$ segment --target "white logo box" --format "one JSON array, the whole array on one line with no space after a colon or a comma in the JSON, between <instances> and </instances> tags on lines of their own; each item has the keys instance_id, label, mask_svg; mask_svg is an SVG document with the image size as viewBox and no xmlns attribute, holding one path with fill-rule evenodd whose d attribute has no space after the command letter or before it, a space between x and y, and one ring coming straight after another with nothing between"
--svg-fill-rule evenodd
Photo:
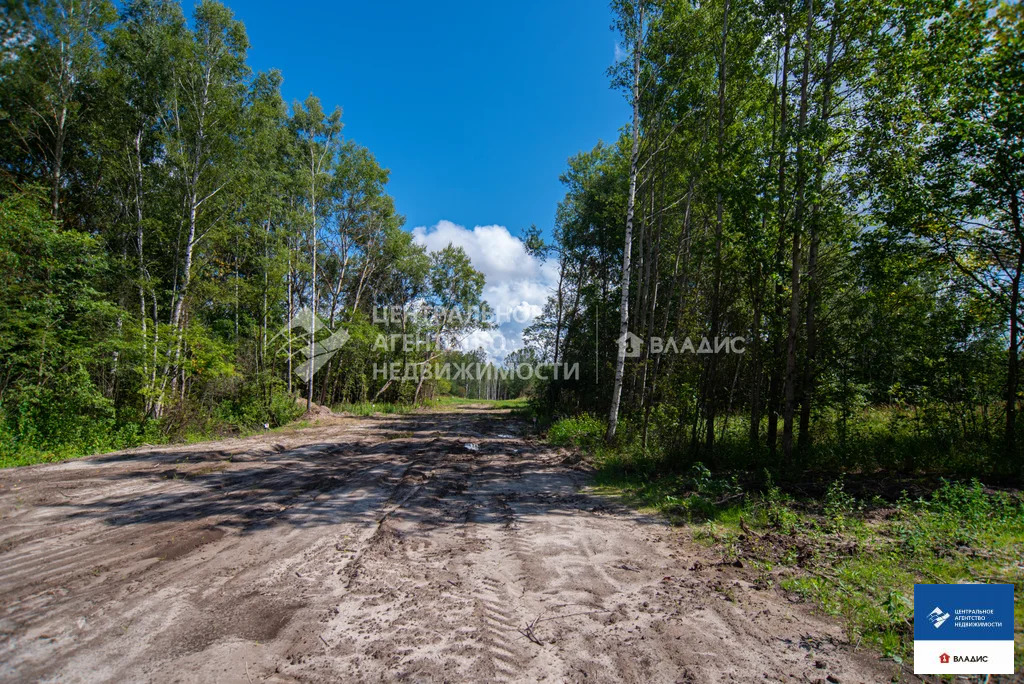
<instances>
[{"instance_id":1,"label":"white logo box","mask_svg":"<svg viewBox=\"0 0 1024 684\"><path fill-rule=\"evenodd\" d=\"M914 674L1014 674L1014 641L920 640L914 642ZM963 661L957 662L958 657L964 659L979 658L975 662ZM949 656L949 663L943 663L941 659L944 654Z\"/></svg>"}]
</instances>

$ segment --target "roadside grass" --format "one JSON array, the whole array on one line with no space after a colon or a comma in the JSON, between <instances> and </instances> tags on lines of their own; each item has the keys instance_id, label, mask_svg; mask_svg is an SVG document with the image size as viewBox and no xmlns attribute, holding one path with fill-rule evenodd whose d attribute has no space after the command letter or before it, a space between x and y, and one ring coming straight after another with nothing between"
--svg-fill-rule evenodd
<instances>
[{"instance_id":1,"label":"roadside grass","mask_svg":"<svg viewBox=\"0 0 1024 684\"><path fill-rule=\"evenodd\" d=\"M911 658L913 639L913 584L974 582L1014 584L1018 593L1024 588L1024 501L1018 492L987 489L979 481L957 482L944 481L930 493L913 499L904 492L896 502L860 500L846 493L841 480L835 480L821 499L795 499L771 483L761 495L748 497L741 514L748 520L746 526L724 521L705 523L696 529L694 536L746 559L760 559L794 571L781 577L781 587L811 601L842 621L851 642L870 646L898 663ZM1015 660L1018 669L1024 662L1024 645L1019 638L1024 620L1024 602L1015 603L1017 634Z\"/></svg>"},{"instance_id":2,"label":"roadside grass","mask_svg":"<svg viewBox=\"0 0 1024 684\"><path fill-rule=\"evenodd\" d=\"M104 453L117 450L117 448L105 449L95 452L90 452L79 449L63 449L54 451L31 448L21 448L17 450L0 451L0 469L12 468L45 463L55 463L81 457L93 453Z\"/></svg>"},{"instance_id":3,"label":"roadside grass","mask_svg":"<svg viewBox=\"0 0 1024 684\"><path fill-rule=\"evenodd\" d=\"M418 409L417 405L385 402L361 402L357 403L345 403L334 405L331 409L337 413L344 413L362 417L371 416L376 414L399 415L409 414Z\"/></svg>"},{"instance_id":4,"label":"roadside grass","mask_svg":"<svg viewBox=\"0 0 1024 684\"><path fill-rule=\"evenodd\" d=\"M463 406L470 405L485 405L489 408L494 409L524 409L528 407L528 398L524 398L493 400L495 399L475 399L453 396L446 396L433 399L427 402L427 405L433 407Z\"/></svg>"},{"instance_id":5,"label":"roadside grass","mask_svg":"<svg viewBox=\"0 0 1024 684\"><path fill-rule=\"evenodd\" d=\"M52 463L143 446L154 446L195 442L265 433L264 424L276 428L293 425L302 412L292 396L272 382L260 386L248 385L238 388L232 396L178 404L171 408L160 419L128 420L114 412L102 416L49 412L46 407L28 403L13 406L0 403L0 468L18 467L40 463Z\"/></svg>"},{"instance_id":6,"label":"roadside grass","mask_svg":"<svg viewBox=\"0 0 1024 684\"><path fill-rule=\"evenodd\" d=\"M164 446L172 444L194 444L215 439L232 438L243 438L263 434L286 432L304 428L313 425L310 421L298 420L267 429L252 427L235 428L220 426L206 430L190 430L177 438L167 435L158 429L155 422L150 423L149 429L134 433L131 440L111 440L95 443L87 443L71 447L63 447L49 450L25 448L4 451L0 437L0 469L47 463L56 463L92 455L99 455L127 449L145 446Z\"/></svg>"},{"instance_id":7,"label":"roadside grass","mask_svg":"<svg viewBox=\"0 0 1024 684\"><path fill-rule=\"evenodd\" d=\"M307 420L295 420L285 424L265 429L261 427L252 428L248 427L242 428L235 431L221 433L209 432L188 432L182 441L187 444L194 444L221 438L243 438L266 434L289 432L313 426L315 422Z\"/></svg>"},{"instance_id":8,"label":"roadside grass","mask_svg":"<svg viewBox=\"0 0 1024 684\"><path fill-rule=\"evenodd\" d=\"M800 462L822 472L894 472L942 475L950 479L980 477L1011 482L1017 477L1016 463L1003 457L1001 428L993 418L995 410L960 415L931 406L870 405L846 413L825 408L815 414L811 445ZM617 433L617 449L625 460L641 460L659 457L686 463L702 460L713 470L757 471L779 467L778 458L770 453L763 438L756 444L751 444L749 417L738 412L722 417L717 427L714 448L711 453L694 453L700 448L693 436L694 418L683 409L667 404L653 406L649 417L625 415L620 417ZM551 434L559 429L561 423L579 420L580 416L564 417L547 405L549 415L540 419ZM603 414L591 419L603 437L605 421ZM768 431L768 421L765 417L757 434L764 436ZM647 445L646 456L638 446L645 440ZM777 434L782 435L783 423L780 417ZM800 436L797 428L794 441Z\"/></svg>"},{"instance_id":9,"label":"roadside grass","mask_svg":"<svg viewBox=\"0 0 1024 684\"><path fill-rule=\"evenodd\" d=\"M162 444L170 442L170 438L162 432L155 421L149 421L143 424L131 423L118 426L111 421L106 425L82 432L79 439L50 445L45 440L32 435L16 438L0 420L0 468L10 468L45 463L55 463L94 454L107 453L146 444Z\"/></svg>"},{"instance_id":10,"label":"roadside grass","mask_svg":"<svg viewBox=\"0 0 1024 684\"><path fill-rule=\"evenodd\" d=\"M795 598L809 601L840 621L851 643L873 649L897 663L912 661L914 583L1013 583L1018 599L1015 605L1015 666L1019 672L1024 666L1024 565L1024 494L1018 490L988 488L976 480L959 480L925 476L900 480L880 474L816 475L817 483L774 482L770 473L739 469L716 474L699 462L685 469L641 448L632 440L610 448L602 441L604 422L595 418L580 416L555 422L548 431L549 443L580 449L595 466L594 492L616 496L632 507L665 515L672 524L687 526L695 541L720 554L722 563L740 563L754 572L756 585L777 588Z\"/></svg>"},{"instance_id":11,"label":"roadside grass","mask_svg":"<svg viewBox=\"0 0 1024 684\"><path fill-rule=\"evenodd\" d=\"M988 489L976 480L968 482L943 481L932 493L912 498L904 492L897 501L857 499L845 492L842 480L836 479L822 497L795 497L767 479L761 491L743 489L734 478L717 478L698 463L686 475L646 476L637 472L627 475L598 463L595 491L619 496L631 506L661 512L674 524L690 526L694 539L721 554L723 563L738 562L758 571L758 584L774 586L810 602L841 621L851 643L872 648L898 663L912 660L913 632L913 588L915 583L1012 583L1018 596L1024 589L1024 499L1019 492ZM1024 668L1024 600L1015 602L1015 667Z\"/></svg>"},{"instance_id":12,"label":"roadside grass","mask_svg":"<svg viewBox=\"0 0 1024 684\"><path fill-rule=\"evenodd\" d=\"M502 409L525 410L529 405L525 398L520 399L502 400L472 399L453 396L446 396L427 400L418 404L413 404L382 402L366 402L338 404L332 407L332 411L345 413L358 416L371 416L377 414L406 414L425 409L441 409L472 405L484 405L491 409Z\"/></svg>"},{"instance_id":13,"label":"roadside grass","mask_svg":"<svg viewBox=\"0 0 1024 684\"><path fill-rule=\"evenodd\" d=\"M281 422L268 429L261 427L264 417L260 415L238 415L238 410L221 410L186 424L185 429L169 433L159 421L151 420L142 424L132 423L117 425L113 423L91 425L91 431L81 433L76 440L69 440L53 446L36 446L46 440L16 437L7 431L6 424L0 420L0 468L10 468L43 463L53 463L147 445L156 446L176 443L193 444L214 439L251 436L271 432L300 429L312 425L309 421L295 420L301 412L293 400L279 401L287 410L278 407L276 420ZM467 405L484 405L493 409L510 409L514 414L526 416L531 410L526 399L502 400L469 399L451 396L432 399L417 406L412 404L367 402L335 405L332 410L358 416L371 416L377 414L402 415L426 408L444 409Z\"/></svg>"}]
</instances>

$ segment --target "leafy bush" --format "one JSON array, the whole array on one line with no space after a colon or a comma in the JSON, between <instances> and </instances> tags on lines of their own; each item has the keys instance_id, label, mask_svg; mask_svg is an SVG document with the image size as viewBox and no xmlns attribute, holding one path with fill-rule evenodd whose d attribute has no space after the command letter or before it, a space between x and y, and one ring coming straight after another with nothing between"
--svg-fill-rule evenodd
<instances>
[{"instance_id":1,"label":"leafy bush","mask_svg":"<svg viewBox=\"0 0 1024 684\"><path fill-rule=\"evenodd\" d=\"M548 440L553 444L560 446L571 446L582 449L593 450L601 446L606 430L604 422L587 414L561 419L552 424L548 432Z\"/></svg>"},{"instance_id":2,"label":"leafy bush","mask_svg":"<svg viewBox=\"0 0 1024 684\"><path fill-rule=\"evenodd\" d=\"M332 408L333 412L346 413L358 416L372 416L376 414L406 414L411 413L418 408L415 404L409 403L377 402L359 402L355 403L344 403L336 405Z\"/></svg>"},{"instance_id":3,"label":"leafy bush","mask_svg":"<svg viewBox=\"0 0 1024 684\"><path fill-rule=\"evenodd\" d=\"M240 383L232 389L229 397L220 401L213 413L214 420L204 428L202 426L190 425L191 430L200 427L199 434L225 428L233 431L259 428L266 424L272 427L279 427L297 418L303 411L303 406L296 402L293 397L286 392L283 382L274 377L266 377L252 383Z\"/></svg>"},{"instance_id":4,"label":"leafy bush","mask_svg":"<svg viewBox=\"0 0 1024 684\"><path fill-rule=\"evenodd\" d=\"M58 454L75 455L95 449L120 446L114 418L114 402L102 392L92 377L96 368L106 368L112 355L115 310L93 286L108 267L96 239L77 231L63 230L30 195L17 195L0 200L0 379L0 458L4 465L53 458Z\"/></svg>"},{"instance_id":5,"label":"leafy bush","mask_svg":"<svg viewBox=\"0 0 1024 684\"><path fill-rule=\"evenodd\" d=\"M701 462L696 462L681 481L682 488L713 498L718 498L741 493L742 489L739 485L736 476L728 478L714 476L710 470Z\"/></svg>"},{"instance_id":6,"label":"leafy bush","mask_svg":"<svg viewBox=\"0 0 1024 684\"><path fill-rule=\"evenodd\" d=\"M842 479L837 479L828 487L823 503L823 512L827 528L831 531L840 531L846 528L849 516L853 514L858 506L856 500L844 490Z\"/></svg>"},{"instance_id":7,"label":"leafy bush","mask_svg":"<svg viewBox=\"0 0 1024 684\"><path fill-rule=\"evenodd\" d=\"M791 508L792 498L770 482L763 498L763 512L767 525L780 531L785 534L793 534L800 526L800 516Z\"/></svg>"},{"instance_id":8,"label":"leafy bush","mask_svg":"<svg viewBox=\"0 0 1024 684\"><path fill-rule=\"evenodd\" d=\"M283 391L279 391L272 394L267 408L268 422L273 427L282 426L298 418L302 413L302 408L298 406L292 397Z\"/></svg>"}]
</instances>

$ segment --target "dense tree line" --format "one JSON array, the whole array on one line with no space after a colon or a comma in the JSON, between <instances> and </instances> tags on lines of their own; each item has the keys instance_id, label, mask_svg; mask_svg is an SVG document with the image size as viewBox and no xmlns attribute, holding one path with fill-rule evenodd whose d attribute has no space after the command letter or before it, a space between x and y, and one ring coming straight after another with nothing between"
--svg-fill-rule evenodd
<instances>
[{"instance_id":1,"label":"dense tree line","mask_svg":"<svg viewBox=\"0 0 1024 684\"><path fill-rule=\"evenodd\" d=\"M90 449L128 444L170 432L203 429L213 420L240 427L283 422L295 414L296 396L320 403L411 400L449 389L437 379L393 381L373 371L377 363L435 361L445 351L381 347L378 335L404 333L451 341L473 323L442 320L375 321L374 307L426 304L470 309L480 305L483 279L459 247L430 254L413 242L387 191L388 173L368 150L343 137L340 108L328 113L314 95L288 106L281 97L279 72L253 73L246 63L247 37L244 27L221 3L201 1L189 19L173 0L131 0L116 7L106 0L6 1L0 31L0 389L0 449L8 454L29 450ZM302 310L309 310L330 329L314 331L320 341L343 325L349 338L317 373L303 360L319 355L311 336L287 324Z\"/></svg>"},{"instance_id":2,"label":"dense tree line","mask_svg":"<svg viewBox=\"0 0 1024 684\"><path fill-rule=\"evenodd\" d=\"M526 338L549 362L581 364L580 383L551 383L544 398L559 410L584 410L608 417L608 437L635 446L638 452L719 466L928 469L1020 475L1023 467L1018 432L1021 268L1024 264L1024 97L1024 11L1019 3L984 0L902 0L894 5L868 0L711 0L699 3L670 0L615 0L613 7L624 56L609 74L631 103L633 118L615 145L601 144L569 160L551 253L560 265L559 285ZM651 353L650 338L745 338L743 354ZM638 358L627 358L617 341L627 330L646 341Z\"/></svg>"}]
</instances>

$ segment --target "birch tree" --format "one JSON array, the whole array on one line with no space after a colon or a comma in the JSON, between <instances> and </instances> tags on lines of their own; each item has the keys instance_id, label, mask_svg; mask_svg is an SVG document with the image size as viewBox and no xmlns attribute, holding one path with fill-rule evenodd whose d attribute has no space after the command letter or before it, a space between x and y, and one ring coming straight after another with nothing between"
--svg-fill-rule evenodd
<instances>
[{"instance_id":1,"label":"birch tree","mask_svg":"<svg viewBox=\"0 0 1024 684\"><path fill-rule=\"evenodd\" d=\"M292 126L297 136L298 152L297 157L300 161L306 192L309 226L308 230L311 262L310 297L313 325L317 319L318 300L317 281L318 223L320 219L318 201L324 202L323 191L330 179L328 172L336 157L342 127L340 106L327 116L324 111L318 98L310 94L304 103L296 102L293 106ZM307 411L311 408L313 397L313 362L307 365ZM315 329L309 332L308 357L311 362L315 355Z\"/></svg>"},{"instance_id":2,"label":"birch tree","mask_svg":"<svg viewBox=\"0 0 1024 684\"><path fill-rule=\"evenodd\" d=\"M46 0L30 8L28 21L19 29L25 32L28 54L19 58L14 69L16 109L8 119L23 150L40 165L49 191L51 217L60 218L62 197L71 167L80 158L82 137L86 134L82 127L102 62L101 47L107 27L114 18L113 6L106 0Z\"/></svg>"},{"instance_id":3,"label":"birch tree","mask_svg":"<svg viewBox=\"0 0 1024 684\"><path fill-rule=\"evenodd\" d=\"M175 339L163 371L162 387L184 385L184 379L179 376L184 334L187 323L186 309L194 273L196 250L210 231L221 226L234 207L220 195L239 177L239 157L238 136L245 93L244 79L249 73L244 59L248 43L244 28L223 5L207 0L196 6L193 31L185 35L176 48L172 61L170 105L164 145L174 184L180 201L169 320ZM156 415L160 415L162 403L157 403Z\"/></svg>"},{"instance_id":4,"label":"birch tree","mask_svg":"<svg viewBox=\"0 0 1024 684\"><path fill-rule=\"evenodd\" d=\"M606 440L611 441L615 438L618 422L624 375L626 350L625 339L629 331L629 299L634 216L636 205L637 182L640 160L640 114L641 82L647 6L644 0L637 0L633 2L618 2L613 6L617 16L616 25L630 46L631 58L629 97L632 108L631 139L631 151L629 159L629 187L626 212L622 268L620 278L620 306L618 348L616 358Z\"/></svg>"}]
</instances>

